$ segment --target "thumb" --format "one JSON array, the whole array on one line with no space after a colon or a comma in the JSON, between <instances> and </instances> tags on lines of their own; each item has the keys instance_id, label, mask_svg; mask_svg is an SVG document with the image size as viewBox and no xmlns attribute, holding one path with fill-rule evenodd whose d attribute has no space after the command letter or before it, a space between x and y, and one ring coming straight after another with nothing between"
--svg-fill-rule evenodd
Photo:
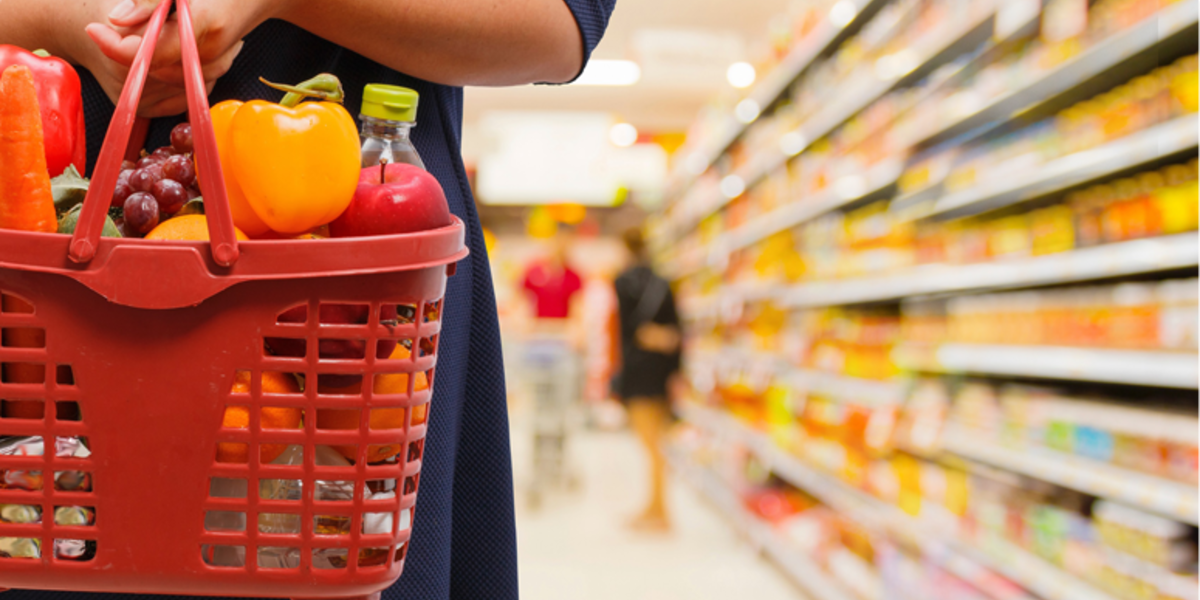
<instances>
[{"instance_id":1,"label":"thumb","mask_svg":"<svg viewBox=\"0 0 1200 600\"><path fill-rule=\"evenodd\" d=\"M148 19L161 0L123 0L109 12L108 18L111 24L118 27L134 27L143 23Z\"/></svg>"}]
</instances>

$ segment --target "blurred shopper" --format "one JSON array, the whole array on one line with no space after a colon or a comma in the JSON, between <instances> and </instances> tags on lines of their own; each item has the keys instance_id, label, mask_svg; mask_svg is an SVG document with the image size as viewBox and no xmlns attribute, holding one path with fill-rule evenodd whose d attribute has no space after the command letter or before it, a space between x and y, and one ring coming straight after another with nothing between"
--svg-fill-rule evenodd
<instances>
[{"instance_id":1,"label":"blurred shopper","mask_svg":"<svg viewBox=\"0 0 1200 600\"><path fill-rule=\"evenodd\" d=\"M630 424L646 449L649 458L651 479L650 496L643 512L630 524L639 529L666 531L670 526L665 500L665 460L662 450L662 439L671 419L668 384L680 367L680 328L674 298L668 282L653 271L646 256L644 240L640 229L631 229L622 236L631 256L631 265L617 277L614 284L618 300L620 325L621 368L613 382L613 392L627 407Z\"/></svg>"},{"instance_id":2,"label":"blurred shopper","mask_svg":"<svg viewBox=\"0 0 1200 600\"><path fill-rule=\"evenodd\" d=\"M568 256L573 236L568 228L560 228L550 242L549 252L542 258L533 262L527 269L523 279L523 287L529 294L537 321L535 332L544 335L567 335L572 316L578 314L573 309L573 303L583 286L582 277L569 265Z\"/></svg>"},{"instance_id":3,"label":"blurred shopper","mask_svg":"<svg viewBox=\"0 0 1200 600\"><path fill-rule=\"evenodd\" d=\"M567 457L567 443L582 389L579 325L583 283L581 276L570 266L568 257L574 236L569 229L561 228L549 242L549 250L545 256L531 263L523 277L523 288L527 291L536 317L524 353L525 372L522 380L530 389L534 413L533 474L527 490L527 503L532 508L539 507L546 493L555 488L575 488L578 479Z\"/></svg>"}]
</instances>

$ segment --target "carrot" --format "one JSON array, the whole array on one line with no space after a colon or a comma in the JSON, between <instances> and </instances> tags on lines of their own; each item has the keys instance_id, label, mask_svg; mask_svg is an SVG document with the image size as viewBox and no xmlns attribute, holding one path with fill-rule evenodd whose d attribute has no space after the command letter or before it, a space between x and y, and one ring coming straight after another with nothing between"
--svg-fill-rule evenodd
<instances>
[{"instance_id":1,"label":"carrot","mask_svg":"<svg viewBox=\"0 0 1200 600\"><path fill-rule=\"evenodd\" d=\"M0 228L53 233L57 231L57 221L45 156L43 130L32 72L25 65L12 65L4 70L0 78Z\"/></svg>"}]
</instances>

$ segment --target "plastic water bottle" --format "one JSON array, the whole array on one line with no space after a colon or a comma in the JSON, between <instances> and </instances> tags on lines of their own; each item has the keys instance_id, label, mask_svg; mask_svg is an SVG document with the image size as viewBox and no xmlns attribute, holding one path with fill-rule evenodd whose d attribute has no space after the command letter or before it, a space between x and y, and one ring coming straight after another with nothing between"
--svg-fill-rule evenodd
<instances>
[{"instance_id":1,"label":"plastic water bottle","mask_svg":"<svg viewBox=\"0 0 1200 600\"><path fill-rule=\"evenodd\" d=\"M359 117L361 122L361 135L363 142L361 153L362 167L376 166L382 162L411 164L426 169L410 138L411 129L416 125L415 120L419 97L418 92L408 88L382 84L369 84L364 89L362 107Z\"/></svg>"}]
</instances>

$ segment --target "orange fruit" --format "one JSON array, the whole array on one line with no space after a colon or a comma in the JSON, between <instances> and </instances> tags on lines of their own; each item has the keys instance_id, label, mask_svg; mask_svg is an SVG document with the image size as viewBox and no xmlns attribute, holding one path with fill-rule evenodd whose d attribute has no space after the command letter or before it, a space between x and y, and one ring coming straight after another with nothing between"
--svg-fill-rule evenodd
<instances>
[{"instance_id":1,"label":"orange fruit","mask_svg":"<svg viewBox=\"0 0 1200 600\"><path fill-rule=\"evenodd\" d=\"M165 240L210 240L206 217L203 215L191 214L175 217L161 223L147 234L144 239ZM242 241L250 239L242 231L235 228L235 238Z\"/></svg>"},{"instance_id":2,"label":"orange fruit","mask_svg":"<svg viewBox=\"0 0 1200 600\"><path fill-rule=\"evenodd\" d=\"M295 407L262 407L260 415L260 428L265 429L298 429L301 425L302 409ZM262 393L291 394L300 394L300 389L294 378L289 374L274 372L263 372L262 377ZM228 463L248 463L248 452L246 444L226 442L217 444L217 461ZM224 413L222 425L229 428L245 429L249 427L249 408L245 406L228 406ZM271 462L284 452L288 444L260 444L260 462L264 464ZM231 391L236 394L250 394L250 371L237 371Z\"/></svg>"},{"instance_id":3,"label":"orange fruit","mask_svg":"<svg viewBox=\"0 0 1200 600\"><path fill-rule=\"evenodd\" d=\"M317 409L317 428L329 430L357 430L359 426L359 411L340 409ZM405 408L381 408L370 410L369 425L371 430L394 429L404 429ZM408 373L387 373L374 375L373 394L406 394L408 390ZM404 450L401 444L381 445L371 445L368 449L367 462L372 463L391 458ZM361 382L345 387L322 386L318 392L348 395L361 395ZM414 424L424 423L427 412L427 404L412 408ZM428 379L424 373L417 373L414 382L414 392L429 389ZM351 461L357 460L357 449L353 446L332 446ZM389 359L405 359L410 357L410 351L402 344L397 344Z\"/></svg>"},{"instance_id":4,"label":"orange fruit","mask_svg":"<svg viewBox=\"0 0 1200 600\"><path fill-rule=\"evenodd\" d=\"M254 236L254 239L263 240L320 239L330 238L329 231L327 224L302 233L296 234L281 233L271 230L269 230L261 234Z\"/></svg>"}]
</instances>

